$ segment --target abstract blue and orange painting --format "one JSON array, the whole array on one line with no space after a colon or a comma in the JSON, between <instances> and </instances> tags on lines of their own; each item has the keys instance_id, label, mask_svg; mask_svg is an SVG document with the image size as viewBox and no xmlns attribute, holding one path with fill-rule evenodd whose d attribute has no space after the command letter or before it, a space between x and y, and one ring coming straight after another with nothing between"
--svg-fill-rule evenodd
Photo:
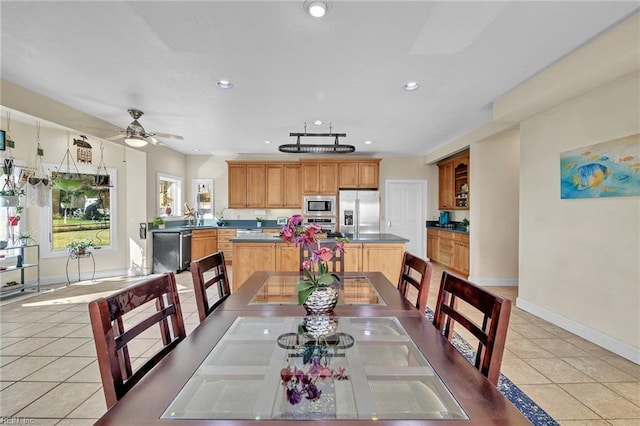
<instances>
[{"instance_id":1,"label":"abstract blue and orange painting","mask_svg":"<svg viewBox=\"0 0 640 426\"><path fill-rule=\"evenodd\" d=\"M560 153L561 181L561 199L627 196L640 195L640 133L630 136L608 141Z\"/></svg>"}]
</instances>

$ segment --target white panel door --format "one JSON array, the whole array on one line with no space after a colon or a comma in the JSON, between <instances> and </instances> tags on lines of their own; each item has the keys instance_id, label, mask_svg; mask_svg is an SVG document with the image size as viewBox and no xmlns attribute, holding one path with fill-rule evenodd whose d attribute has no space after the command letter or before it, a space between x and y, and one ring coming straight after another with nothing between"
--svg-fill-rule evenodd
<instances>
[{"instance_id":1,"label":"white panel door","mask_svg":"<svg viewBox=\"0 0 640 426\"><path fill-rule=\"evenodd\" d=\"M425 224L426 218L427 182L423 180L385 180L385 226L386 232L401 236L410 240L406 245L406 250L422 258L426 258L426 231Z\"/></svg>"}]
</instances>

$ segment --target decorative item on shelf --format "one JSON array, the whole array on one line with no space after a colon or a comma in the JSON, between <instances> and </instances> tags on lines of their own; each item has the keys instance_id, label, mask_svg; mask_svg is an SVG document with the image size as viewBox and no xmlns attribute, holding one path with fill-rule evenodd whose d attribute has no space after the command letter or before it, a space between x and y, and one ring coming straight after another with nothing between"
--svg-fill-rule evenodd
<instances>
[{"instance_id":1,"label":"decorative item on shelf","mask_svg":"<svg viewBox=\"0 0 640 426\"><path fill-rule=\"evenodd\" d=\"M258 228L262 228L263 218L259 216L257 217L256 218L256 224Z\"/></svg>"},{"instance_id":2,"label":"decorative item on shelf","mask_svg":"<svg viewBox=\"0 0 640 426\"><path fill-rule=\"evenodd\" d=\"M293 242L295 246L309 247L318 246L312 252L311 256L302 263L303 277L296 285L299 303L303 305L309 314L332 313L337 301L337 291L333 284L340 281L339 275L330 273L328 263L333 257L337 250L344 254L344 243L349 241L345 238L341 239L334 238L332 247L321 247L319 242L314 235L321 230L320 226L312 224L307 227L302 226L303 219L301 215L293 215L288 219L287 224L282 229L280 234L282 241Z\"/></svg>"},{"instance_id":3,"label":"decorative item on shelf","mask_svg":"<svg viewBox=\"0 0 640 426\"><path fill-rule=\"evenodd\" d=\"M33 240L32 237L31 233L28 231L23 231L18 234L17 239L19 243L21 246L25 246L29 244L29 242Z\"/></svg>"},{"instance_id":4,"label":"decorative item on shelf","mask_svg":"<svg viewBox=\"0 0 640 426\"><path fill-rule=\"evenodd\" d=\"M185 220L186 218L188 222L187 226L193 226L193 224L196 218L197 213L194 208L190 206L185 202L183 207L184 207L183 213L184 217Z\"/></svg>"},{"instance_id":5,"label":"decorative item on shelf","mask_svg":"<svg viewBox=\"0 0 640 426\"><path fill-rule=\"evenodd\" d=\"M70 253L76 256L82 256L87 253L87 249L94 246L93 241L78 240L80 241L74 241L69 243L66 247L69 249Z\"/></svg>"},{"instance_id":6,"label":"decorative item on shelf","mask_svg":"<svg viewBox=\"0 0 640 426\"><path fill-rule=\"evenodd\" d=\"M468 233L469 229L469 223L470 223L468 219L466 218L464 218L461 222L461 226L463 226L466 230Z\"/></svg>"},{"instance_id":7,"label":"decorative item on shelf","mask_svg":"<svg viewBox=\"0 0 640 426\"><path fill-rule=\"evenodd\" d=\"M152 224L158 229L164 229L165 227L165 220L161 217L154 217Z\"/></svg>"}]
</instances>

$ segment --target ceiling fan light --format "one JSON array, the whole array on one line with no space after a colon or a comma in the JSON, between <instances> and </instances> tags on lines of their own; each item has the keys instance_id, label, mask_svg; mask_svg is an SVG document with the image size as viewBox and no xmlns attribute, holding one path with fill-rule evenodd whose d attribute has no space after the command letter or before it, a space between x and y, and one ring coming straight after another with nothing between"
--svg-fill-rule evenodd
<instances>
[{"instance_id":1,"label":"ceiling fan light","mask_svg":"<svg viewBox=\"0 0 640 426\"><path fill-rule=\"evenodd\" d=\"M125 138L125 143L130 146L139 148L144 146L147 145L147 142L143 137L133 135Z\"/></svg>"},{"instance_id":2,"label":"ceiling fan light","mask_svg":"<svg viewBox=\"0 0 640 426\"><path fill-rule=\"evenodd\" d=\"M327 9L327 5L324 3L320 1L313 1L315 2L311 2L308 6L308 13L313 17L318 18L323 17L326 13Z\"/></svg>"}]
</instances>

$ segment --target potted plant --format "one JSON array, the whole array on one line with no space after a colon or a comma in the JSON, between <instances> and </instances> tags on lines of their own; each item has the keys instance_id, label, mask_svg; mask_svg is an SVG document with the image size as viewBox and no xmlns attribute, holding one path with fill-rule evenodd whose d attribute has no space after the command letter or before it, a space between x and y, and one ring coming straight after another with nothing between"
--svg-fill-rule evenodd
<instances>
[{"instance_id":1,"label":"potted plant","mask_svg":"<svg viewBox=\"0 0 640 426\"><path fill-rule=\"evenodd\" d=\"M258 228L262 227L263 217L257 216L259 217L256 217L257 226Z\"/></svg>"},{"instance_id":2,"label":"potted plant","mask_svg":"<svg viewBox=\"0 0 640 426\"><path fill-rule=\"evenodd\" d=\"M307 227L302 226L302 215L293 215L282 229L280 236L282 240L293 243L297 246L317 246L310 257L302 263L303 277L296 285L299 303L303 305L309 314L326 314L331 313L337 302L337 291L332 284L340 281L339 275L329 272L328 262L333 258L337 250L344 253L344 243L349 241L345 239L335 239L332 247L321 247L314 235L321 229L316 225L311 225Z\"/></svg>"},{"instance_id":3,"label":"potted plant","mask_svg":"<svg viewBox=\"0 0 640 426\"><path fill-rule=\"evenodd\" d=\"M31 233L28 231L22 231L24 232L20 232L17 238L22 246L24 246L28 245L29 240L32 240Z\"/></svg>"},{"instance_id":4,"label":"potted plant","mask_svg":"<svg viewBox=\"0 0 640 426\"><path fill-rule=\"evenodd\" d=\"M9 225L10 226L17 226L20 220L20 215L24 210L25 209L21 206L17 206L16 209L16 214L14 215L8 215L7 217Z\"/></svg>"},{"instance_id":5,"label":"potted plant","mask_svg":"<svg viewBox=\"0 0 640 426\"><path fill-rule=\"evenodd\" d=\"M157 216L159 217L154 217L152 224L159 229L164 229L165 227L165 220L161 217Z\"/></svg>"},{"instance_id":6,"label":"potted plant","mask_svg":"<svg viewBox=\"0 0 640 426\"><path fill-rule=\"evenodd\" d=\"M469 225L470 223L468 219L466 218L464 218L461 222L461 226L463 226L466 230L468 233L469 229Z\"/></svg>"},{"instance_id":7,"label":"potted plant","mask_svg":"<svg viewBox=\"0 0 640 426\"><path fill-rule=\"evenodd\" d=\"M69 251L75 255L82 255L86 254L86 250L90 247L94 247L94 244L90 241L81 240L79 241L75 241L71 242L66 246L69 250Z\"/></svg>"}]
</instances>

